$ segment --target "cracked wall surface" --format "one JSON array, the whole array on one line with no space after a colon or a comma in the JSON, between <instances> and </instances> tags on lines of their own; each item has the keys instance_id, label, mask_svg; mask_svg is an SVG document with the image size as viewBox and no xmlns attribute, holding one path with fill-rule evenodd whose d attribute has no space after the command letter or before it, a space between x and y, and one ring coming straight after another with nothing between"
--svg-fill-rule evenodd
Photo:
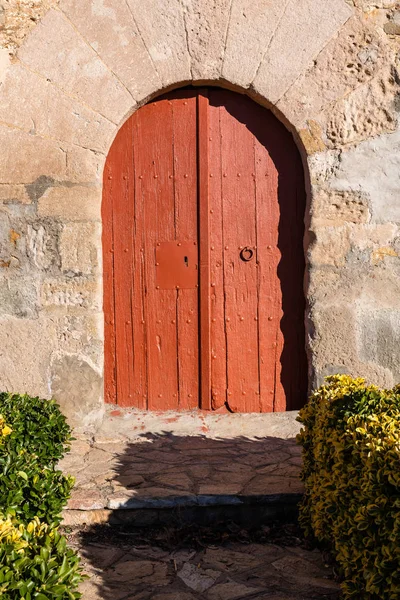
<instances>
[{"instance_id":1,"label":"cracked wall surface","mask_svg":"<svg viewBox=\"0 0 400 600\"><path fill-rule=\"evenodd\" d=\"M103 408L103 342L101 228L102 173L106 154L120 126L137 108L164 90L193 83L225 86L247 94L274 111L292 131L302 153L309 183L305 243L308 266L305 280L307 340L311 386L320 383L327 374L346 371L387 387L400 380L400 232L400 135L398 118L400 109L400 3L389 0L59 0L0 0L0 327L0 388L58 398L73 424L90 427L100 420Z\"/></svg>"}]
</instances>

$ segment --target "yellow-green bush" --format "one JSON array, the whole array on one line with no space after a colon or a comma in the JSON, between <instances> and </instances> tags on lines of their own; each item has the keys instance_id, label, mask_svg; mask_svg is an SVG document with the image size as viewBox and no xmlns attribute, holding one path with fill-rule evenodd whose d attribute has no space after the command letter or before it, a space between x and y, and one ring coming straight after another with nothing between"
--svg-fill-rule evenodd
<instances>
[{"instance_id":1,"label":"yellow-green bush","mask_svg":"<svg viewBox=\"0 0 400 600\"><path fill-rule=\"evenodd\" d=\"M55 402L18 394L0 393L0 511L3 515L14 517L22 522L26 523L36 516L50 524L59 523L61 519L61 512L69 497L74 482L73 478L64 475L57 467L57 462L70 447L71 431L64 416Z\"/></svg>"},{"instance_id":2,"label":"yellow-green bush","mask_svg":"<svg viewBox=\"0 0 400 600\"><path fill-rule=\"evenodd\" d=\"M305 484L305 493L300 512L300 523L307 533L331 548L341 570L343 597L361 600L398 600L400 596L400 385L391 390L381 390L374 386L365 386L365 380L336 375L327 378L327 383L314 393L305 407L300 411L299 420L304 425L297 439L303 447L304 463L302 477Z\"/></svg>"},{"instance_id":3,"label":"yellow-green bush","mask_svg":"<svg viewBox=\"0 0 400 600\"><path fill-rule=\"evenodd\" d=\"M82 579L78 556L67 546L65 538L54 528L36 518L26 525L22 524L15 525L11 519L0 519L0 597L4 600L36 600L65 599L76 600L81 596L76 590L77 585Z\"/></svg>"},{"instance_id":4,"label":"yellow-green bush","mask_svg":"<svg viewBox=\"0 0 400 600\"><path fill-rule=\"evenodd\" d=\"M58 532L57 527L61 520L61 511L69 496L74 480L57 469L57 462L69 448L71 437L70 428L56 403L24 395L0 393L0 598L6 600L78 600L82 595L76 590L82 578L78 555L67 546L66 539Z\"/></svg>"}]
</instances>

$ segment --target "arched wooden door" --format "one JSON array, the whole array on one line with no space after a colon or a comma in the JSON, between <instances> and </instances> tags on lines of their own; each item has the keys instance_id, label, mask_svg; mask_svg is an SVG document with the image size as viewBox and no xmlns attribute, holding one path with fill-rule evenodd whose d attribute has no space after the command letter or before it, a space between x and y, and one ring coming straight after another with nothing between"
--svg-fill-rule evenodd
<instances>
[{"instance_id":1,"label":"arched wooden door","mask_svg":"<svg viewBox=\"0 0 400 600\"><path fill-rule=\"evenodd\" d=\"M121 128L109 152L104 173L103 224L104 307L105 317L105 393L107 402L151 410L203 408L209 410L226 409L236 412L263 412L289 410L303 406L307 392L307 368L305 352L303 275L304 271L303 243L305 196L302 162L291 135L272 114L243 95L220 89L184 89L164 96L139 109Z\"/></svg>"}]
</instances>

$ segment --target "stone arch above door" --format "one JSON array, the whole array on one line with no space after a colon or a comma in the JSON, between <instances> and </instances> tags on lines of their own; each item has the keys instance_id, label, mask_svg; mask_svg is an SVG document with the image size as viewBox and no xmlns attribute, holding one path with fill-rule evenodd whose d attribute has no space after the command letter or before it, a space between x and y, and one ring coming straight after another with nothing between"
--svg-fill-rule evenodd
<instances>
[{"instance_id":1,"label":"stone arch above door","mask_svg":"<svg viewBox=\"0 0 400 600\"><path fill-rule=\"evenodd\" d=\"M38 8L52 6L26 36L24 23L16 47L0 49L0 143L3 150L0 163L0 200L5 234L1 260L7 282L2 297L0 379L4 388L48 396L55 394L67 412L81 423L94 421L102 410L101 385L103 358L101 248L101 183L105 157L120 126L142 104L163 91L189 83L208 83L236 89L271 107L292 130L311 169L314 201L319 209L326 204L326 189L320 192L321 182L330 169L337 169L335 150L347 144L368 143L368 137L391 134L397 122L390 116L396 87L386 71L391 64L394 45L387 41L380 23L364 18L363 7L353 8L344 0L266 1L220 0L214 4L206 1L120 0L49 0ZM354 302L345 298L345 324L342 329L331 313L317 328L325 336L330 350L321 350L315 330L311 369L321 373L334 367L338 338L342 339L344 361L360 374L372 371L377 382L390 383L395 367L380 357L358 352L355 332ZM335 192L346 196L344 219L366 223L370 209L362 194L356 199L353 189ZM80 383L66 388L62 381L78 381L77 370L86 388L86 407L80 406ZM328 260L322 237L309 266ZM352 116L344 102L359 106L360 127L347 126ZM352 61L354 52L365 51L367 67ZM342 258L335 253L333 269L340 269ZM357 199L356 217L348 216L350 210ZM320 299L311 276L312 293ZM351 330L351 344L342 336ZM375 78L388 84L375 86ZM373 52L374 60L368 60L368 51Z\"/></svg>"}]
</instances>

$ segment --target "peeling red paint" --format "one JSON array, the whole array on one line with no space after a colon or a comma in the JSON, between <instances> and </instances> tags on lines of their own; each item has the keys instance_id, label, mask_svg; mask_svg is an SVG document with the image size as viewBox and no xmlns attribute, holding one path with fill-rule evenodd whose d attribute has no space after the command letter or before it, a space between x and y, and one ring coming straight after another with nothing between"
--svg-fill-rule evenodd
<instances>
[{"instance_id":1,"label":"peeling red paint","mask_svg":"<svg viewBox=\"0 0 400 600\"><path fill-rule=\"evenodd\" d=\"M123 415L122 411L118 410L114 410L110 412L110 416L116 416L118 417Z\"/></svg>"}]
</instances>

